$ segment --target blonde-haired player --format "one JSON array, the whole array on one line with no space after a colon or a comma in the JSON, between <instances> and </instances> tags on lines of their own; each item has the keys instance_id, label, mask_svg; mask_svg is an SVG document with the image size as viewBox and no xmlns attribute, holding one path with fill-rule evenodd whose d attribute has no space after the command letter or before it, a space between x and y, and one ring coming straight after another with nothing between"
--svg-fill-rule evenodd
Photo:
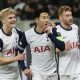
<instances>
[{"instance_id":1,"label":"blonde-haired player","mask_svg":"<svg viewBox=\"0 0 80 80\"><path fill-rule=\"evenodd\" d=\"M15 28L16 26L16 15L15 11L11 8L8 8L4 9L0 11L0 19L3 25L1 29L0 30L0 80L21 80L20 77L18 68L18 64L17 61L19 60L23 60L24 59L24 55L22 54L18 54L16 57L15 50L16 46L18 43L21 36L22 32Z\"/></svg>"}]
</instances>

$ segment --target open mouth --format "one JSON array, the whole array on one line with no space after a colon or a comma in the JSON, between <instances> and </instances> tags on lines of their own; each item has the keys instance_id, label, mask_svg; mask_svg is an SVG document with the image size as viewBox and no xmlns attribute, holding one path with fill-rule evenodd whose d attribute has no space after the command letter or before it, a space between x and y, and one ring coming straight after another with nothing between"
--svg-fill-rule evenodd
<instances>
[{"instance_id":1,"label":"open mouth","mask_svg":"<svg viewBox=\"0 0 80 80\"><path fill-rule=\"evenodd\" d=\"M9 24L15 24L17 22L12 22Z\"/></svg>"}]
</instances>

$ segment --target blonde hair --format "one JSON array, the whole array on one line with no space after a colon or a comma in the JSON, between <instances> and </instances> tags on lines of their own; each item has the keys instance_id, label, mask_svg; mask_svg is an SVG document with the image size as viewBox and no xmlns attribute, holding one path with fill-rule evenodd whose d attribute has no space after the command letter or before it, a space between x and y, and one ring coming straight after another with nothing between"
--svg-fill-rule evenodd
<instances>
[{"instance_id":1,"label":"blonde hair","mask_svg":"<svg viewBox=\"0 0 80 80\"><path fill-rule=\"evenodd\" d=\"M10 7L11 8L6 8L0 11L0 21L1 19L1 22L4 17L5 16L6 16L10 14L15 14L16 16L16 11L15 11Z\"/></svg>"},{"instance_id":2,"label":"blonde hair","mask_svg":"<svg viewBox=\"0 0 80 80\"><path fill-rule=\"evenodd\" d=\"M66 12L67 11L71 11L71 7L69 6L61 6L58 11L58 17L60 15L65 11Z\"/></svg>"}]
</instances>

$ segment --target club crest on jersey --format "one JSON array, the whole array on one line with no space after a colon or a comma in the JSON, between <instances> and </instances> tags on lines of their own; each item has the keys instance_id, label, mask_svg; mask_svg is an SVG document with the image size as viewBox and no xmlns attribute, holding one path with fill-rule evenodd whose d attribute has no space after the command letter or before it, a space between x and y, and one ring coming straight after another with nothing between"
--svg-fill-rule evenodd
<instances>
[{"instance_id":1,"label":"club crest on jersey","mask_svg":"<svg viewBox=\"0 0 80 80\"><path fill-rule=\"evenodd\" d=\"M34 52L43 52L50 51L51 50L49 46L38 46L40 47L35 47L34 50Z\"/></svg>"},{"instance_id":2,"label":"club crest on jersey","mask_svg":"<svg viewBox=\"0 0 80 80\"><path fill-rule=\"evenodd\" d=\"M22 45L22 42L19 42L20 45Z\"/></svg>"}]
</instances>

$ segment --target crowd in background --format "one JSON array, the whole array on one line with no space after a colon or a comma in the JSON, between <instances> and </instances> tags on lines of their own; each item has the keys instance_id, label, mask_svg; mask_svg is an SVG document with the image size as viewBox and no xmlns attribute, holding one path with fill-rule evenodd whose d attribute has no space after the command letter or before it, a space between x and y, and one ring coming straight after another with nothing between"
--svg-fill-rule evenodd
<instances>
[{"instance_id":1,"label":"crowd in background","mask_svg":"<svg viewBox=\"0 0 80 80\"><path fill-rule=\"evenodd\" d=\"M80 0L0 0L0 10L5 9L3 8L11 7L15 9L16 11L17 17L22 20L33 20L35 18L36 10L44 7L47 9L49 9L50 17L51 19L58 18L57 13L59 7L63 5L68 5L72 7L73 16L76 17L80 17Z\"/></svg>"}]
</instances>

